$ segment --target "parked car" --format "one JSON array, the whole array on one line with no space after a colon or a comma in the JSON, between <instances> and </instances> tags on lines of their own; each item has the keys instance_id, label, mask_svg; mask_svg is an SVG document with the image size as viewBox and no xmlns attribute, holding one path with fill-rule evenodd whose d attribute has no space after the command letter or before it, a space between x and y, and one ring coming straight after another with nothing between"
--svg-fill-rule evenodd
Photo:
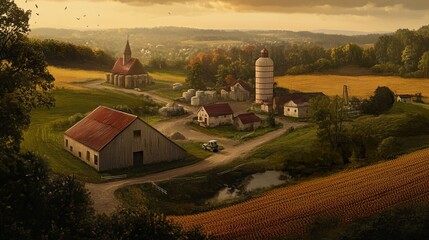
<instances>
[{"instance_id":1,"label":"parked car","mask_svg":"<svg viewBox=\"0 0 429 240\"><path fill-rule=\"evenodd\" d=\"M206 143L204 143L201 145L202 149L207 150L213 152L218 152L218 150L219 148L216 140L211 140Z\"/></svg>"}]
</instances>

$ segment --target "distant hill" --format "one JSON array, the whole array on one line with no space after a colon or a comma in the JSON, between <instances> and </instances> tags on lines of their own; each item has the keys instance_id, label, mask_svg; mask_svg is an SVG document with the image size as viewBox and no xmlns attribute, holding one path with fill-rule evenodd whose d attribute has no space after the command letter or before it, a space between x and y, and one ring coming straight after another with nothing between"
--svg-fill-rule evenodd
<instances>
[{"instance_id":1,"label":"distant hill","mask_svg":"<svg viewBox=\"0 0 429 240\"><path fill-rule=\"evenodd\" d=\"M123 50L128 35L133 52L138 57L144 58L144 55L165 55L180 54L178 49L187 50L185 55L189 55L193 53L188 47L195 51L216 47L225 47L244 44L285 42L286 43L301 43L318 45L327 48L335 47L347 43L354 43L360 45L374 44L381 35L377 34L355 35L351 36L334 34L330 34L307 32L298 32L283 30L211 30L187 28L175 27L159 27L155 28L112 29L104 30L85 30L87 31L65 29L37 28L32 30L31 36L40 39L53 39L70 42L76 44L101 49L114 56L119 56Z\"/></svg>"}]
</instances>

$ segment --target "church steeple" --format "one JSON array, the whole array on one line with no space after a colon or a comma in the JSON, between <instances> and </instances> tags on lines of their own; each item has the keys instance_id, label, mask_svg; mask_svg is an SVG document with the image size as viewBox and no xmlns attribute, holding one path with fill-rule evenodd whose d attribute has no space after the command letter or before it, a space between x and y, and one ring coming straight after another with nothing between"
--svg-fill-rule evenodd
<instances>
[{"instance_id":1,"label":"church steeple","mask_svg":"<svg viewBox=\"0 0 429 240\"><path fill-rule=\"evenodd\" d=\"M126 65L129 61L131 58L131 50L128 39L127 37L127 42L125 48L123 56L123 65Z\"/></svg>"}]
</instances>

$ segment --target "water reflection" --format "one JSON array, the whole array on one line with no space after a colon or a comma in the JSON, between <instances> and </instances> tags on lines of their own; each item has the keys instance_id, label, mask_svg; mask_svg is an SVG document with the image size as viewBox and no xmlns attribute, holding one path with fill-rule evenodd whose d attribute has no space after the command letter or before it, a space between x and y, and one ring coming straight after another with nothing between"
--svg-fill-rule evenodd
<instances>
[{"instance_id":1,"label":"water reflection","mask_svg":"<svg viewBox=\"0 0 429 240\"><path fill-rule=\"evenodd\" d=\"M223 188L212 198L206 201L206 203L218 203L227 200L233 199L241 196L243 192L250 192L259 189L276 186L283 184L290 180L290 176L287 175L280 171L264 171L266 172L253 174L243 180L242 184L240 184L240 189L235 188L228 186ZM242 189L242 191L239 190Z\"/></svg>"}]
</instances>

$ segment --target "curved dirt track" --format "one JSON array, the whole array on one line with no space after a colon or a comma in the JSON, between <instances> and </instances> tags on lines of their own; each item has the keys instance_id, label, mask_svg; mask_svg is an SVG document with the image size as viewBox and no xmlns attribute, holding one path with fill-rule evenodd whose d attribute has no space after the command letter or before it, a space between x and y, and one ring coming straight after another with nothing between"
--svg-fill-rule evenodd
<instances>
[{"instance_id":1,"label":"curved dirt track","mask_svg":"<svg viewBox=\"0 0 429 240\"><path fill-rule=\"evenodd\" d=\"M199 224L205 232L216 235L219 239L268 239L280 236L292 235L305 233L307 225L313 222L316 217L338 216L341 221L347 222L357 218L370 216L387 208L406 202L423 201L429 200L429 148L402 156L395 160L385 162L375 165L337 174L327 177L309 181L289 187L279 188L260 197L234 206L195 215L169 217L186 228Z\"/></svg>"}]
</instances>

